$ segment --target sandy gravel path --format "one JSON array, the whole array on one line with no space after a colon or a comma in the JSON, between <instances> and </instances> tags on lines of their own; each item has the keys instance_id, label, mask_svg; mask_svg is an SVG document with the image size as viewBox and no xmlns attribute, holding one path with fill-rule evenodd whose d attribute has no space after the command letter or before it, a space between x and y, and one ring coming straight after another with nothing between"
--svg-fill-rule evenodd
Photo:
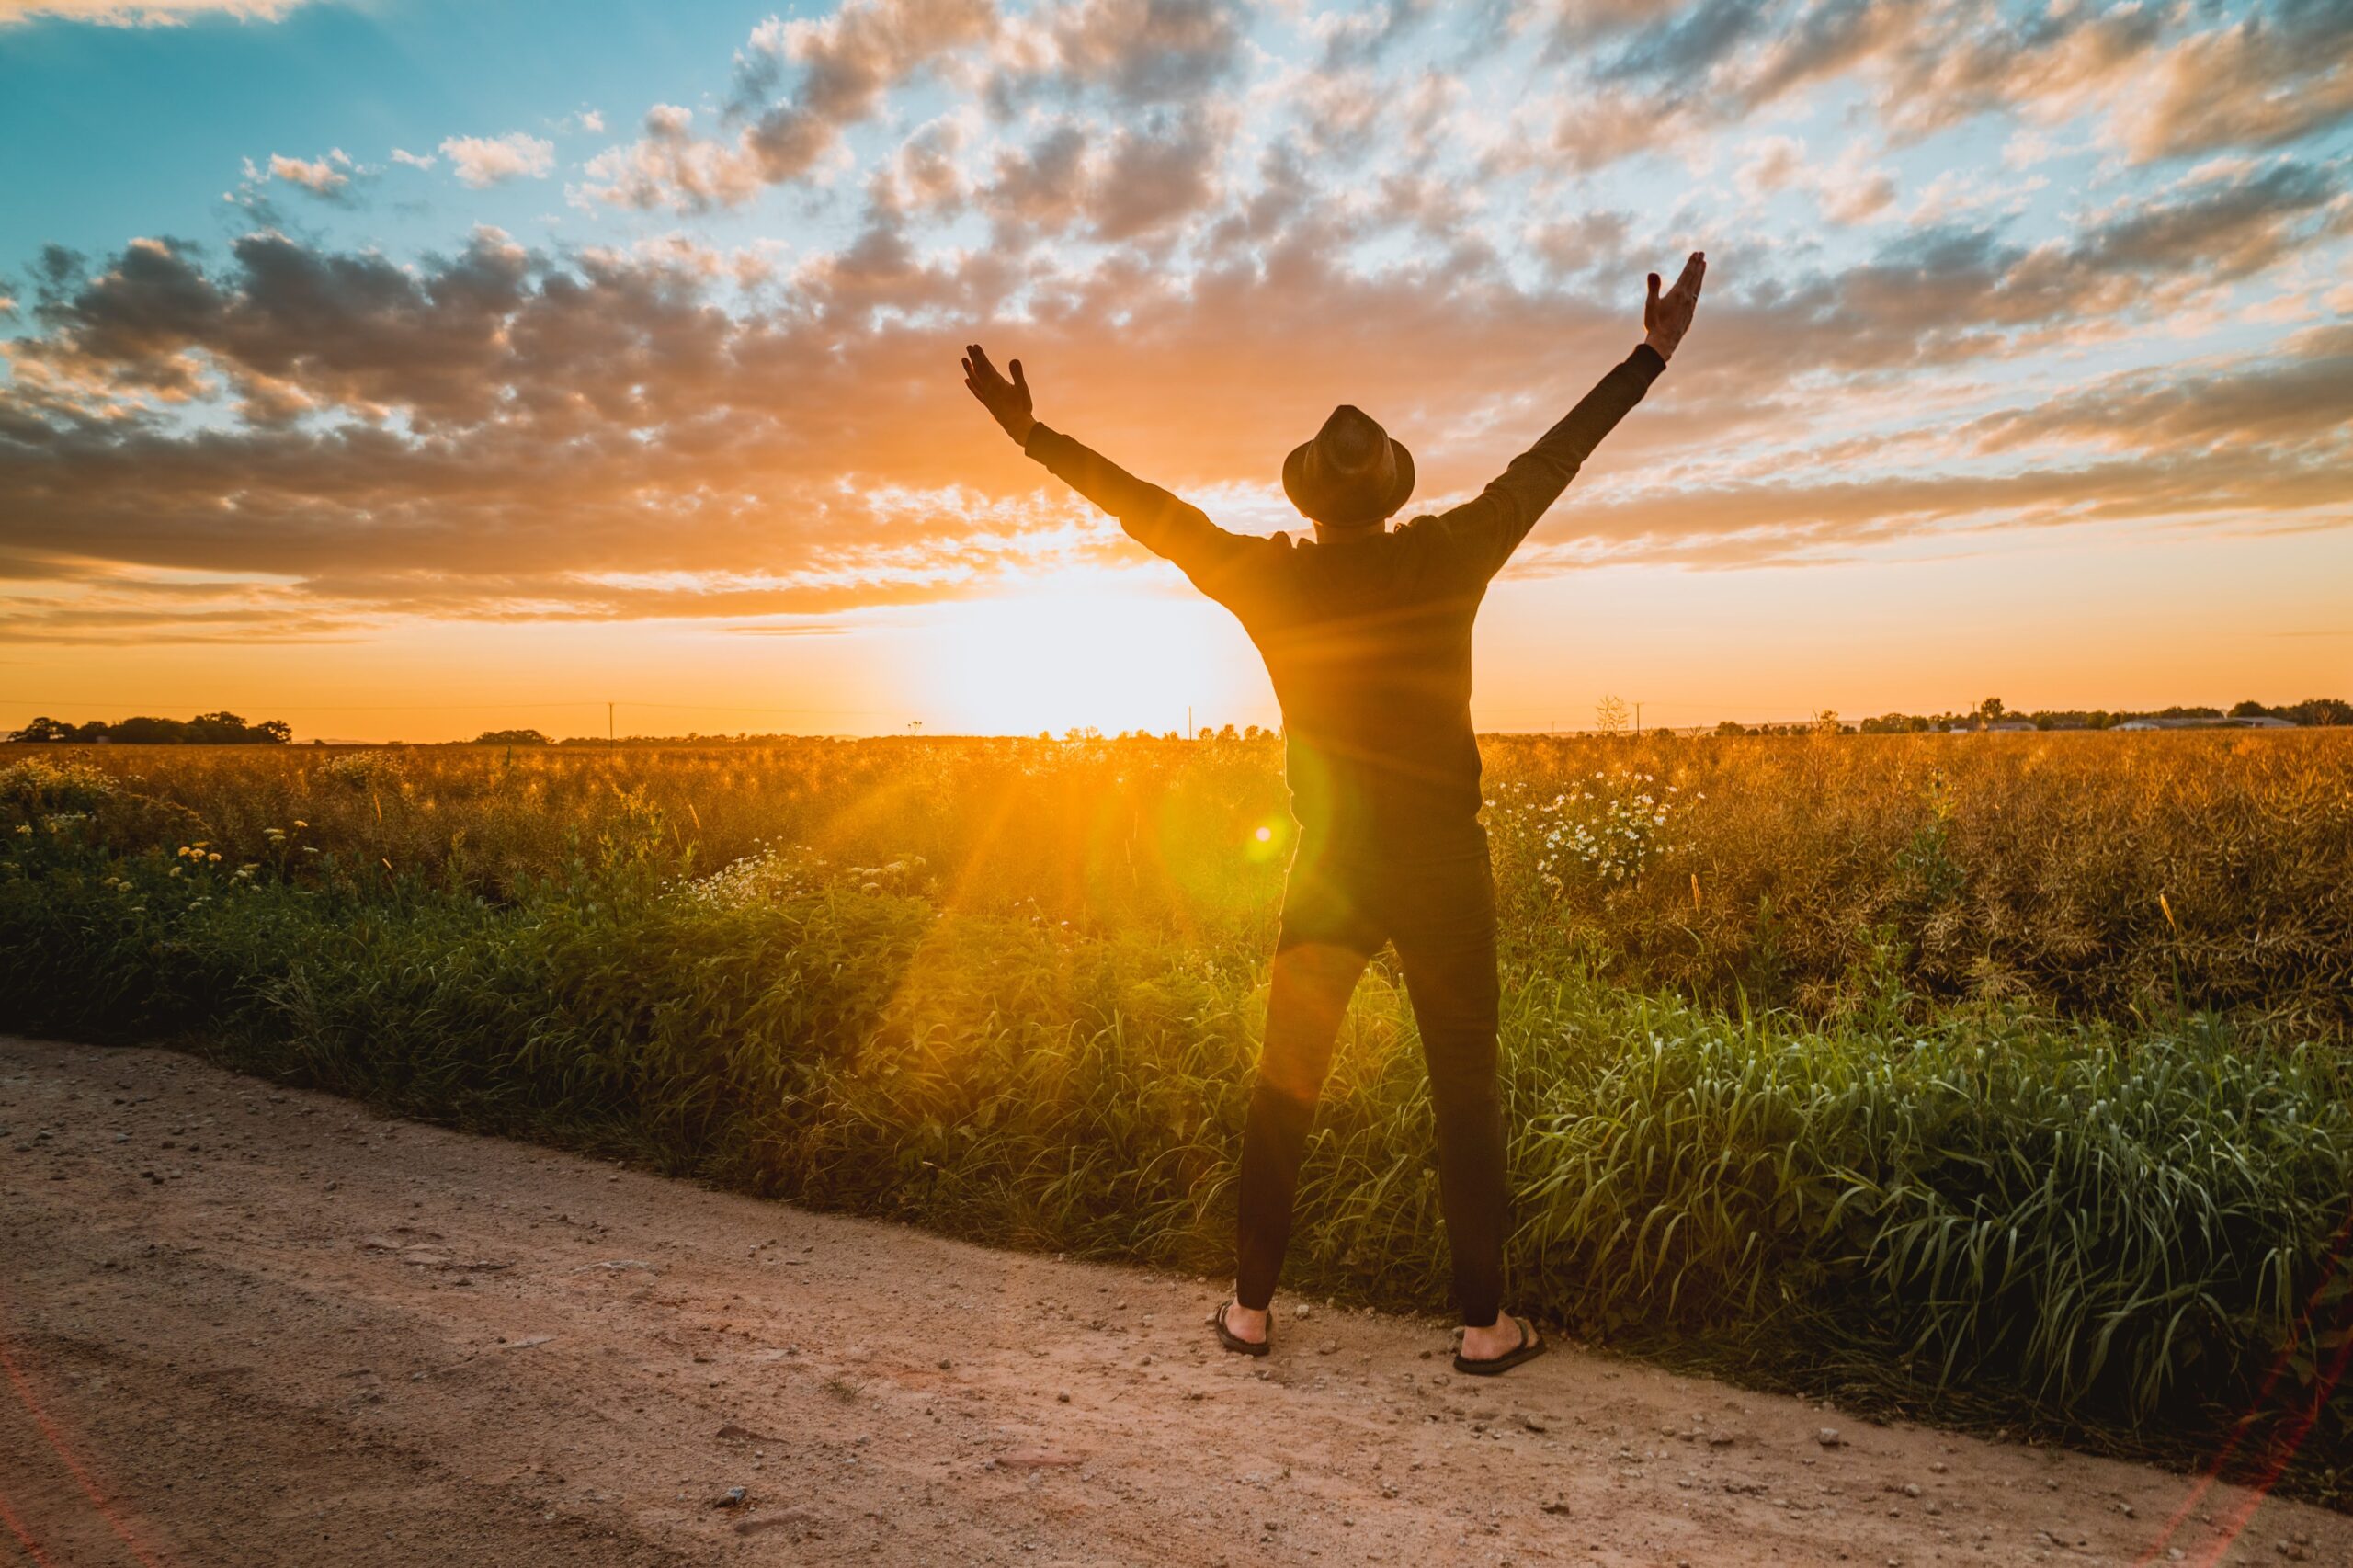
<instances>
[{"instance_id":1,"label":"sandy gravel path","mask_svg":"<svg viewBox=\"0 0 2353 1568\"><path fill-rule=\"evenodd\" d=\"M278 1088L166 1053L0 1040L0 1564L175 1564L1233 1563L2353 1562L2353 1520L2131 1465L1868 1423L1791 1401L1565 1351L1490 1384L1452 1375L1437 1324L1278 1301L1279 1353L1258 1365L1215 1351L1201 1323L1217 1292L1190 1278L995 1252L876 1222L804 1212L533 1148L382 1119L345 1101Z\"/></svg>"}]
</instances>

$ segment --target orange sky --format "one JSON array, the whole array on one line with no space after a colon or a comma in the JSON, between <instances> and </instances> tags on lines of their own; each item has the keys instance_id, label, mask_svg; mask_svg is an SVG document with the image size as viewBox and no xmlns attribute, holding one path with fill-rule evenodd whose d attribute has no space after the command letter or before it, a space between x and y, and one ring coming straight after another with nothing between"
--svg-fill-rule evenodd
<instances>
[{"instance_id":1,"label":"orange sky","mask_svg":"<svg viewBox=\"0 0 2353 1568\"><path fill-rule=\"evenodd\" d=\"M1643 700L1645 723L1687 726L1729 717L1759 720L1964 709L1995 694L2017 709L2281 701L2353 690L2353 636L2339 585L2353 581L2353 540L2329 532L2251 540L2188 539L2140 555L2064 534L1997 553L1915 562L1720 572L1618 565L1560 578L1507 578L1492 592L1479 631L1476 719L1483 729L1583 728L1605 693ZM1033 733L1041 728L1181 729L1188 701L1199 723L1276 723L1272 694L1246 640L1222 609L1189 597L1180 580L1143 585L1080 577L971 605L856 613L831 635L748 636L698 621L492 624L412 620L352 642L255 647L189 645L164 662L138 646L9 650L0 674L40 701L8 700L0 721L190 712L225 701L250 718L285 716L302 738L448 740L517 724L561 735L602 733L609 699L621 733L893 732L918 719L927 733Z\"/></svg>"}]
</instances>

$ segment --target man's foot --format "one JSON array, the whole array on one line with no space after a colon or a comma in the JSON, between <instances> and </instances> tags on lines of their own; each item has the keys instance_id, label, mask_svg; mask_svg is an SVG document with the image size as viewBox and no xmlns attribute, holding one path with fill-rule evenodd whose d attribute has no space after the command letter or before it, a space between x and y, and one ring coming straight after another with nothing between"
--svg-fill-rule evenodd
<instances>
[{"instance_id":1,"label":"man's foot","mask_svg":"<svg viewBox=\"0 0 2353 1568\"><path fill-rule=\"evenodd\" d=\"M1231 1301L1222 1308L1222 1324L1227 1335L1249 1345L1263 1345L1267 1343L1269 1330L1270 1311L1250 1309L1234 1301Z\"/></svg>"},{"instance_id":2,"label":"man's foot","mask_svg":"<svg viewBox=\"0 0 2353 1568\"><path fill-rule=\"evenodd\" d=\"M1495 1324L1483 1328L1465 1327L1461 1346L1452 1362L1457 1371L1477 1375L1494 1375L1506 1370L1541 1354L1547 1346L1531 1324L1507 1314L1499 1314Z\"/></svg>"}]
</instances>

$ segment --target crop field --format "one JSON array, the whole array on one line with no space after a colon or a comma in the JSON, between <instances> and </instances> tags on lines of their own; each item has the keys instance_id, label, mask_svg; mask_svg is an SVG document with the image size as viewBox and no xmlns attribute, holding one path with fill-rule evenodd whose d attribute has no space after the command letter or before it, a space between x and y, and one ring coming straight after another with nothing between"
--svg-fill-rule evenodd
<instances>
[{"instance_id":1,"label":"crop field","mask_svg":"<svg viewBox=\"0 0 2353 1568\"><path fill-rule=\"evenodd\" d=\"M2319 733L1484 740L1505 939L1506 1079L1516 1130L1512 1299L1591 1336L1860 1399L2177 1451L2213 1451L2339 1497L2353 1441L2329 1394L2353 1345L2353 734ZM1276 743L922 739L595 748L11 747L0 766L0 1028L97 1040L170 1039L257 1072L341 1090L408 1113L616 1153L679 1174L1014 1244L1220 1272L1230 1265L1231 1184L1290 833ZM1412 1014L1392 971L1377 963L1350 1017L1303 1181L1289 1284L1344 1300L1423 1309L1444 1300L1443 1246Z\"/></svg>"}]
</instances>

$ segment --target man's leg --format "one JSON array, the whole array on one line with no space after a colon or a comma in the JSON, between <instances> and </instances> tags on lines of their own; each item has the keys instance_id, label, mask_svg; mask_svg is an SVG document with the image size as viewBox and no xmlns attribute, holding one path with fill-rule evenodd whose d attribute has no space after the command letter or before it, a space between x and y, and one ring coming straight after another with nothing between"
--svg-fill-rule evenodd
<instances>
[{"instance_id":1,"label":"man's leg","mask_svg":"<svg viewBox=\"0 0 2353 1568\"><path fill-rule=\"evenodd\" d=\"M1370 958L1355 942L1287 941L1275 955L1264 1044L1248 1108L1239 1174L1236 1301L1245 1312L1236 1328L1246 1339L1263 1337L1262 1314L1271 1300L1289 1238L1298 1175L1315 1107L1351 994Z\"/></svg>"},{"instance_id":2,"label":"man's leg","mask_svg":"<svg viewBox=\"0 0 2353 1568\"><path fill-rule=\"evenodd\" d=\"M1393 935L1428 1066L1435 1116L1442 1210L1446 1221L1455 1291L1465 1325L1475 1330L1496 1324L1501 1303L1503 1252L1507 1227L1506 1144L1498 1081L1496 934L1492 874L1485 857L1412 869L1400 875Z\"/></svg>"}]
</instances>

